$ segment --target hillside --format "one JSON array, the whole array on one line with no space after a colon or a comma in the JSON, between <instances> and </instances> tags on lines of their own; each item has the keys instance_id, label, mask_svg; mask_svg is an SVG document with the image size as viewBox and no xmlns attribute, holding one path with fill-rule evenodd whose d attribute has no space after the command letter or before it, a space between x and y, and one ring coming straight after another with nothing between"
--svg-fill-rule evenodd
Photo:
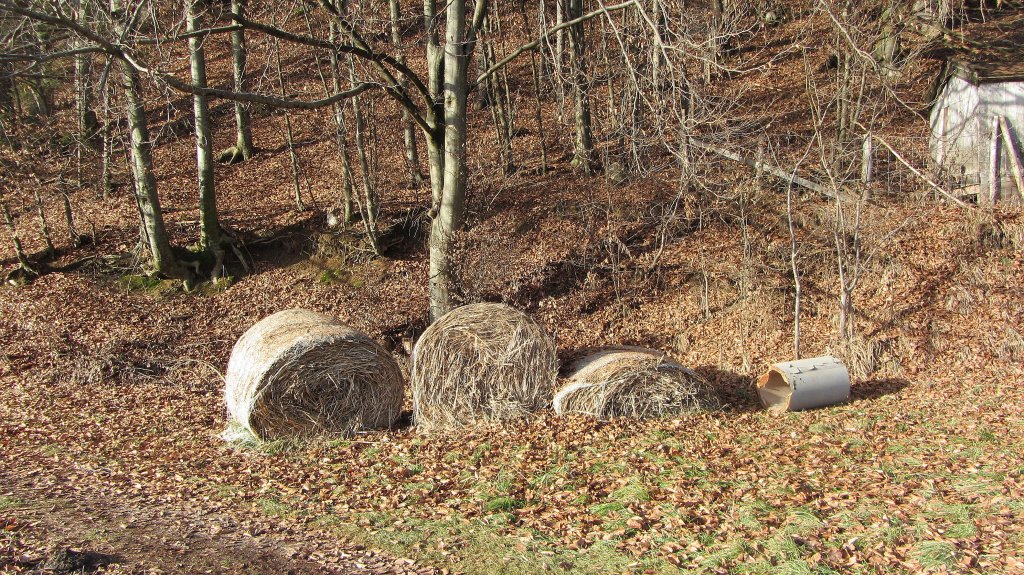
<instances>
[{"instance_id":1,"label":"hillside","mask_svg":"<svg viewBox=\"0 0 1024 575\"><path fill-rule=\"evenodd\" d=\"M707 150L694 152L695 171L685 179L664 142L645 132L642 162L621 182L609 174L611 163L630 163L609 112L596 102L600 172L583 176L572 164L571 136L555 96L543 101L549 170L542 174L529 102L530 63L518 60L510 73L521 132L512 142L517 171L503 176L489 110L471 111L466 226L457 235L458 302L501 301L528 312L556 337L562 358L593 346L628 344L662 349L709 379L725 408L666 420L601 422L543 412L536 419L506 426L428 435L409 425L409 413L395 429L342 438L243 446L224 443L223 374L233 342L255 321L282 308L303 307L338 317L401 356L403 338L415 337L427 326L429 186L409 187L404 174L398 110L380 94L367 96L383 231L392 243L381 257L369 252L361 221L342 231L327 224L342 187L329 110L289 112L308 211L296 210L283 111L255 108L255 158L215 168L221 221L243 244L252 271L230 264L232 279L186 291L179 281L146 277L138 264L138 218L123 164L114 175L123 184L111 198L67 185L84 245L68 240L56 176L72 180L67 158L19 154L3 185L20 237L40 275L0 287L0 573L40 572L56 547L91 552L77 566L112 573L180 572L569 573L1024 573L1024 417L1024 218L1018 205L960 206L938 200L927 186L890 157L868 191L828 197L786 184ZM705 117L693 135L753 157L760 149L773 164L823 182L830 175L808 151L816 137L808 92L829 98L832 23L826 15L793 1L788 19L748 32L752 55L737 49L745 73L723 74L706 91ZM771 364L794 356L794 258L801 279L800 354L834 354L847 362L854 380L848 405L775 415L761 410L752 382ZM170 233L177 246L197 239L194 136L180 122L191 110L190 98L149 87L155 171ZM884 93L902 96L901 105L879 105L873 126L918 166L925 162L927 88L941 62L913 38L915 59ZM321 84L298 54L283 53L293 91L312 93ZM840 272L860 274L852 295L851 338L840 333ZM216 150L234 141L231 103L217 102L213 110ZM230 78L230 44L224 39L208 43L211 78ZM58 254L47 261L32 190L41 190ZM54 118L36 130L56 133L74 121L73 94L60 93ZM14 280L17 260L4 235L3 272ZM1019 24L1022 13L1010 7L997 20ZM265 45L254 45L252 61L270 61ZM838 221L840 207L858 215L857 225Z\"/></svg>"}]
</instances>

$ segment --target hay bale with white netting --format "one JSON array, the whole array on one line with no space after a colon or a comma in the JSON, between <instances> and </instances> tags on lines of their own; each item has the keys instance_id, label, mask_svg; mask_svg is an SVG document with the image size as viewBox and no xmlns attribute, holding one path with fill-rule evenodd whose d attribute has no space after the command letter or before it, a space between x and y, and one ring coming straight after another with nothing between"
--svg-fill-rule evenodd
<instances>
[{"instance_id":1,"label":"hay bale with white netting","mask_svg":"<svg viewBox=\"0 0 1024 575\"><path fill-rule=\"evenodd\" d=\"M539 324L522 312L501 304L481 303L468 305L451 311L429 327L418 340L413 351L410 383L412 390L415 423L426 429L453 428L475 423L500 422L524 417L544 407L553 393L557 375L557 357L555 343Z\"/></svg>"},{"instance_id":2,"label":"hay bale with white netting","mask_svg":"<svg viewBox=\"0 0 1024 575\"><path fill-rule=\"evenodd\" d=\"M399 367L387 351L367 336L344 325L333 318L302 309L292 309L279 312L265 318L246 331L233 348L225 378L225 399L230 419L260 440L331 433L351 434L358 430L389 427L401 413L404 385Z\"/></svg>"},{"instance_id":3,"label":"hay bale with white netting","mask_svg":"<svg viewBox=\"0 0 1024 575\"><path fill-rule=\"evenodd\" d=\"M710 385L696 373L684 367L660 351L641 348L620 347L601 350L578 359L570 365L566 383L555 395L553 405L557 414L581 414L603 419L618 417L649 418L672 416L691 411L718 409L719 402Z\"/></svg>"}]
</instances>

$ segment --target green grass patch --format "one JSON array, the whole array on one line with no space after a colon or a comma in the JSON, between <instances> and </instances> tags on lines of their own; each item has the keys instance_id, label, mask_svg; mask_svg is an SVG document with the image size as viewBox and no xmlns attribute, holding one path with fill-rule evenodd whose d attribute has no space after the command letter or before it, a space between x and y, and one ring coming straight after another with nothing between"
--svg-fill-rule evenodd
<instances>
[{"instance_id":1,"label":"green grass patch","mask_svg":"<svg viewBox=\"0 0 1024 575\"><path fill-rule=\"evenodd\" d=\"M270 517L289 517L296 515L296 509L290 505L281 501L275 497L264 497L256 501L261 512Z\"/></svg>"},{"instance_id":2,"label":"green grass patch","mask_svg":"<svg viewBox=\"0 0 1024 575\"><path fill-rule=\"evenodd\" d=\"M23 500L15 496L0 496L0 511L23 507L27 503Z\"/></svg>"},{"instance_id":3,"label":"green grass patch","mask_svg":"<svg viewBox=\"0 0 1024 575\"><path fill-rule=\"evenodd\" d=\"M614 542L599 542L579 551L560 548L532 532L518 528L508 521L511 514L499 512L482 519L467 519L460 517L431 520L422 519L382 520L376 517L371 520L366 514L360 516L360 525L339 524L332 528L349 541L387 550L394 555L411 557L426 563L447 566L450 570L471 575L521 575L537 573L561 573L571 575L588 575L596 573L641 572L649 568L658 573L679 572L674 566L657 557L633 557L617 550Z\"/></svg>"},{"instance_id":4,"label":"green grass patch","mask_svg":"<svg viewBox=\"0 0 1024 575\"><path fill-rule=\"evenodd\" d=\"M940 541L925 541L920 543L914 548L913 555L921 564L925 569L937 569L941 568L950 569L955 565L957 552L955 547L951 543Z\"/></svg>"},{"instance_id":5,"label":"green grass patch","mask_svg":"<svg viewBox=\"0 0 1024 575\"><path fill-rule=\"evenodd\" d=\"M129 293L147 293L156 297L165 298L181 292L181 283L175 280L167 280L144 275L125 275L118 279L117 283L120 288Z\"/></svg>"},{"instance_id":6,"label":"green grass patch","mask_svg":"<svg viewBox=\"0 0 1024 575\"><path fill-rule=\"evenodd\" d=\"M797 559L784 562L777 565L773 572L778 575L813 575L813 571L807 562L801 559Z\"/></svg>"},{"instance_id":7,"label":"green grass patch","mask_svg":"<svg viewBox=\"0 0 1024 575\"><path fill-rule=\"evenodd\" d=\"M264 441L259 439L237 421L229 420L220 437L235 448L252 451L266 455L274 455L293 450L302 445L302 441L298 439L283 439Z\"/></svg>"},{"instance_id":8,"label":"green grass patch","mask_svg":"<svg viewBox=\"0 0 1024 575\"><path fill-rule=\"evenodd\" d=\"M565 477L568 471L567 466L563 465L551 467L530 478L529 483L532 487L541 488L548 488L554 485L558 479Z\"/></svg>"},{"instance_id":9,"label":"green grass patch","mask_svg":"<svg viewBox=\"0 0 1024 575\"><path fill-rule=\"evenodd\" d=\"M789 534L804 534L812 532L822 526L822 522L812 511L801 508L797 508L790 512L787 518L785 531Z\"/></svg>"},{"instance_id":10,"label":"green grass patch","mask_svg":"<svg viewBox=\"0 0 1024 575\"><path fill-rule=\"evenodd\" d=\"M607 502L596 504L590 507L590 512L599 517L606 517L617 513L625 509L625 506L619 502Z\"/></svg>"},{"instance_id":11,"label":"green grass patch","mask_svg":"<svg viewBox=\"0 0 1024 575\"><path fill-rule=\"evenodd\" d=\"M486 455L490 453L492 446L488 443L482 443L475 448L470 458L470 466L477 466Z\"/></svg>"},{"instance_id":12,"label":"green grass patch","mask_svg":"<svg viewBox=\"0 0 1024 575\"><path fill-rule=\"evenodd\" d=\"M483 509L488 513L503 512L510 512L523 507L525 503L521 500L506 496L501 496L490 499L486 502Z\"/></svg>"},{"instance_id":13,"label":"green grass patch","mask_svg":"<svg viewBox=\"0 0 1024 575\"><path fill-rule=\"evenodd\" d=\"M610 500L624 504L637 503L650 501L651 497L647 489L641 483L632 480L631 482L619 489L613 492L609 496Z\"/></svg>"}]
</instances>

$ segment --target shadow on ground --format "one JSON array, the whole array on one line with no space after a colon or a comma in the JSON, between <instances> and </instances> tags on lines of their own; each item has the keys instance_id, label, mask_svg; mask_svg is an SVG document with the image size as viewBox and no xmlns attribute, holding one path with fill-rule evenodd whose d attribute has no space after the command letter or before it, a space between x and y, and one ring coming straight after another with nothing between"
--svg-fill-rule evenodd
<instances>
[{"instance_id":1,"label":"shadow on ground","mask_svg":"<svg viewBox=\"0 0 1024 575\"><path fill-rule=\"evenodd\" d=\"M887 395L897 394L911 383L907 380L902 378L887 378L885 379L877 379L854 383L851 387L851 401L868 400L875 400Z\"/></svg>"}]
</instances>

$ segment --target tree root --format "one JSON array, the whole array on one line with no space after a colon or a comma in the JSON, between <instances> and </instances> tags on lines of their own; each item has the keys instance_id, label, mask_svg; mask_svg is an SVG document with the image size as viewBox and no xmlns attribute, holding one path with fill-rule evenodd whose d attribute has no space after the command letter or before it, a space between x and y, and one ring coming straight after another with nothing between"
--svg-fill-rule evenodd
<instances>
[{"instance_id":1,"label":"tree root","mask_svg":"<svg viewBox=\"0 0 1024 575\"><path fill-rule=\"evenodd\" d=\"M230 165L248 160L250 156L246 154L244 149L236 145L228 148L221 152L217 161L221 163Z\"/></svg>"},{"instance_id":2,"label":"tree root","mask_svg":"<svg viewBox=\"0 0 1024 575\"><path fill-rule=\"evenodd\" d=\"M40 273L35 270L31 267L24 263L20 263L17 267L5 274L4 278L4 282L13 285L24 285L39 277Z\"/></svg>"}]
</instances>

